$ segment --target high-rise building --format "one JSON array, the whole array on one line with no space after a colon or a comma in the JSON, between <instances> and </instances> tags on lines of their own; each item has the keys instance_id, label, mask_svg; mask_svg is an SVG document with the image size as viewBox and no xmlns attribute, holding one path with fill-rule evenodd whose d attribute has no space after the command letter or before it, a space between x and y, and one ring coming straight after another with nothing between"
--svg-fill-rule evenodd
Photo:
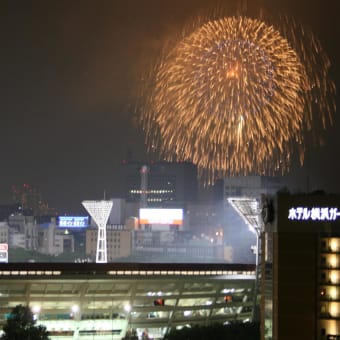
<instances>
[{"instance_id":1,"label":"high-rise building","mask_svg":"<svg viewBox=\"0 0 340 340\"><path fill-rule=\"evenodd\" d=\"M262 241L263 260L262 267L262 299L261 304L262 314L262 339L288 340L329 340L340 339L340 195L314 194L280 194L265 203L263 207L264 227ZM267 214L266 211L271 208L275 215Z\"/></svg>"},{"instance_id":2,"label":"high-rise building","mask_svg":"<svg viewBox=\"0 0 340 340\"><path fill-rule=\"evenodd\" d=\"M25 216L21 214L14 214L8 217L8 224L10 227L10 232L9 236L10 241L10 245L16 247L16 246L21 247L27 250L37 250L38 246L38 242L37 225L35 220L33 216Z\"/></svg>"},{"instance_id":3,"label":"high-rise building","mask_svg":"<svg viewBox=\"0 0 340 340\"><path fill-rule=\"evenodd\" d=\"M128 202L140 202L150 206L168 206L175 205L182 202L190 202L196 200L198 191L197 169L194 164L186 162L158 162L146 164L139 162L123 162L125 182L125 197Z\"/></svg>"},{"instance_id":4,"label":"high-rise building","mask_svg":"<svg viewBox=\"0 0 340 340\"><path fill-rule=\"evenodd\" d=\"M38 251L43 254L58 256L59 255L68 252L73 253L75 250L75 244L74 235L73 235L58 227L55 217L54 219L53 217L49 223L39 226L37 231L38 235Z\"/></svg>"},{"instance_id":5,"label":"high-rise building","mask_svg":"<svg viewBox=\"0 0 340 340\"><path fill-rule=\"evenodd\" d=\"M260 198L262 194L276 193L276 192L283 187L281 177L255 176L237 176L233 177L228 177L224 178L224 198L233 197L238 197L243 196L252 197L256 197Z\"/></svg>"},{"instance_id":6,"label":"high-rise building","mask_svg":"<svg viewBox=\"0 0 340 340\"><path fill-rule=\"evenodd\" d=\"M7 222L0 222L0 244L4 244L4 243L8 244L9 240L9 226Z\"/></svg>"},{"instance_id":7,"label":"high-rise building","mask_svg":"<svg viewBox=\"0 0 340 340\"><path fill-rule=\"evenodd\" d=\"M23 209L26 210L30 210L33 212L31 213L38 211L40 206L42 205L42 196L40 190L36 187L26 183L22 185L13 185L12 188L13 201L16 203L20 203L21 204Z\"/></svg>"},{"instance_id":8,"label":"high-rise building","mask_svg":"<svg viewBox=\"0 0 340 340\"><path fill-rule=\"evenodd\" d=\"M42 199L42 195L40 190L36 186L26 183L22 185L13 185L11 189L12 189L12 199L14 203L19 203L21 206L24 213L30 215L36 216L51 215L55 215L54 209L49 208L47 203Z\"/></svg>"}]
</instances>

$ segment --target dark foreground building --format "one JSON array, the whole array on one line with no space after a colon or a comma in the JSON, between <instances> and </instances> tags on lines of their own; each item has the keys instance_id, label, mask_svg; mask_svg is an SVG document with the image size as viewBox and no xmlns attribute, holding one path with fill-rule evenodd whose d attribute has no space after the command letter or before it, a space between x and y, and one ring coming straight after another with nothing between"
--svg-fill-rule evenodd
<instances>
[{"instance_id":1,"label":"dark foreground building","mask_svg":"<svg viewBox=\"0 0 340 340\"><path fill-rule=\"evenodd\" d=\"M262 339L289 340L331 340L340 339L340 195L313 194L297 195L286 194L277 196L275 200L276 217L274 221L267 221L262 246L265 260L262 266ZM268 218L268 213L263 215Z\"/></svg>"},{"instance_id":2,"label":"dark foreground building","mask_svg":"<svg viewBox=\"0 0 340 340\"><path fill-rule=\"evenodd\" d=\"M250 321L253 309L255 269L253 265L231 264L150 264L137 263L115 264L95 264L9 263L0 265L0 307L1 323L4 324L12 308L18 304L29 305L40 323L46 326L51 335L51 339L122 339L128 330L134 329L141 339L143 331L153 339L160 339L172 327L182 327L186 325L207 324L214 322Z\"/></svg>"}]
</instances>

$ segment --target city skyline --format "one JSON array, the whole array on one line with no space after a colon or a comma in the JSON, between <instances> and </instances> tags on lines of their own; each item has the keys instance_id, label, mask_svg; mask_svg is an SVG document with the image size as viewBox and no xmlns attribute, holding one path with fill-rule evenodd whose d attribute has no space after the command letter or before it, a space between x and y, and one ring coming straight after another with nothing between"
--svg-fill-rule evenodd
<instances>
[{"instance_id":1,"label":"city skyline","mask_svg":"<svg viewBox=\"0 0 340 340\"><path fill-rule=\"evenodd\" d=\"M1 121L0 128L0 151L2 159L0 173L0 203L7 203L10 196L10 186L28 183L40 187L45 202L59 210L74 209L81 206L81 201L87 199L101 199L105 190L108 196L119 196L122 191L120 162L128 157L140 161L147 160L143 132L134 115L138 88L138 80L144 68L161 49L165 39L193 16L208 8L213 8L215 4L208 0L163 1L104 1L99 4L89 1L51 1L47 3L38 1L12 3L8 1L2 2L1 21L1 31L4 50L0 58L2 92L0 96ZM338 86L339 73L336 63L339 53L337 43L339 36L339 26L336 15L336 0L290 1L281 0L274 5L267 1L258 1L258 6L263 5L272 12L281 11L308 25L318 38L332 62L331 76ZM309 190L319 189L328 192L340 192L340 184L336 176L340 171L340 165L336 157L340 142L338 137L339 123L335 114L333 126L325 133L324 146L308 148L305 164L302 168L295 163L288 180ZM216 2L235 9L237 3Z\"/></svg>"}]
</instances>

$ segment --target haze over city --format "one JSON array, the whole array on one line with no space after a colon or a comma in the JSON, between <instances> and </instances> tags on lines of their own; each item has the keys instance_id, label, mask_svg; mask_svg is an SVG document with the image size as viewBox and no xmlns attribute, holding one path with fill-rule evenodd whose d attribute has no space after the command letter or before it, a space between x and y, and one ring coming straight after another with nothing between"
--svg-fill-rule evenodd
<instances>
[{"instance_id":1,"label":"haze over city","mask_svg":"<svg viewBox=\"0 0 340 340\"><path fill-rule=\"evenodd\" d=\"M146 152L143 131L136 117L137 96L142 75L152 59L158 54L167 38L176 32L192 17L221 5L233 11L239 6L235 1L186 0L176 1L124 1L47 1L3 1L1 5L1 38L3 49L0 57L1 81L0 109L1 113L0 136L1 167L0 172L0 203L7 203L11 200L10 185L26 183L38 186L49 205L63 212L79 211L83 199L101 199L105 190L107 197L119 197L122 193L122 177L121 160L128 158L139 161L151 159ZM336 0L290 1L262 1L243 3L250 10L256 10L263 6L273 13L282 12L292 16L311 28L320 41L332 64L330 73L333 80L338 86L339 70L336 64L339 54L337 43L339 36ZM340 183L337 178L340 171L340 165L337 155L339 148L339 120L335 114L333 125L325 133L323 146L308 145L305 163L302 168L295 160L288 178L292 186L302 190L324 190L328 192L340 192Z\"/></svg>"}]
</instances>

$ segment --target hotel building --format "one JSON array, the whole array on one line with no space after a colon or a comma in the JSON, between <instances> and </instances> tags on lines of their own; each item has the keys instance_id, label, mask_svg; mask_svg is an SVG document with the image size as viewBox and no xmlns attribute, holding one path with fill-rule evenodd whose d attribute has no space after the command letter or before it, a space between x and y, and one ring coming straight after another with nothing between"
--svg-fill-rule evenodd
<instances>
[{"instance_id":1,"label":"hotel building","mask_svg":"<svg viewBox=\"0 0 340 340\"><path fill-rule=\"evenodd\" d=\"M297 195L281 194L276 197L273 202L275 206L275 220L271 223L265 223L262 239L262 250L265 255L262 265L262 339L288 340L312 340L331 340L340 339L340 195L312 194L301 194Z\"/></svg>"}]
</instances>

